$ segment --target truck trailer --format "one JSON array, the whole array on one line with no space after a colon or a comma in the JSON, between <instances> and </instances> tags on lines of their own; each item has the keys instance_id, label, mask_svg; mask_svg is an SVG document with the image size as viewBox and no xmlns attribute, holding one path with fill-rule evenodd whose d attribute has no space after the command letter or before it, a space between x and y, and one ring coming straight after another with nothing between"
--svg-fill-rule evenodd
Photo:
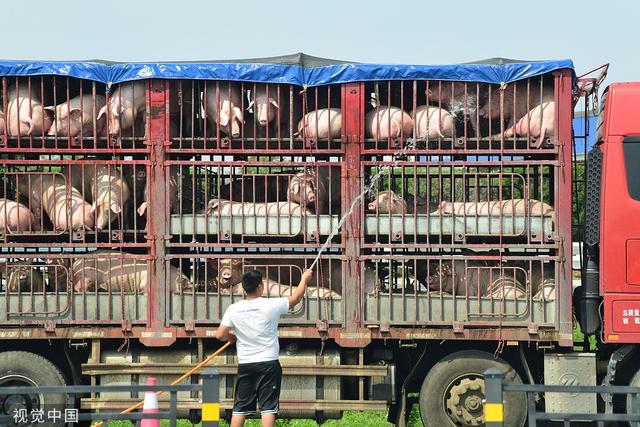
<instances>
[{"instance_id":1,"label":"truck trailer","mask_svg":"<svg viewBox=\"0 0 640 427\"><path fill-rule=\"evenodd\" d=\"M243 298L239 280L244 271L258 269L265 277L265 297L287 296L294 290L303 269L314 266L314 279L303 301L282 319L279 332L283 370L282 416L322 419L339 418L344 410L388 410L389 421L403 426L413 405L417 403L425 426L483 425L484 370L497 366L510 383L562 383L570 372L574 383L640 384L636 343L640 334L637 213L640 191L634 165L639 158L638 84L611 84L602 98L595 147L576 169L573 164L572 112L579 99L594 103L601 79L577 79L571 61L516 61L500 59L444 66L359 64L298 54L271 58L180 63L128 63L1 61L0 134L0 385L143 384L150 375L167 384L220 347L214 332L227 306ZM0 406L7 415L20 408L67 407L66 395L7 395ZM75 402L84 412L127 407L141 399L134 393L95 393ZM237 360L232 349L212 361L221 373L221 408L230 413ZM509 426L523 426L527 412L525 396L505 394L505 417ZM579 289L573 293L572 241L584 240L584 268ZM200 395L179 394L181 416L198 419ZM597 337L597 346L574 351L574 313L586 335ZM584 228L572 227L585 200ZM620 410L625 404L606 398L607 410Z\"/></svg>"}]
</instances>

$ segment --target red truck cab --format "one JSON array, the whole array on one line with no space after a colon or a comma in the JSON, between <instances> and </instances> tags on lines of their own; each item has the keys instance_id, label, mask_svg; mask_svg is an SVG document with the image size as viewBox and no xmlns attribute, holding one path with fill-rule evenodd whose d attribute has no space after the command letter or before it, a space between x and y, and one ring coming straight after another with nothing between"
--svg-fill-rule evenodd
<instances>
[{"instance_id":1,"label":"red truck cab","mask_svg":"<svg viewBox=\"0 0 640 427\"><path fill-rule=\"evenodd\" d=\"M636 343L640 341L640 83L616 83L609 86L603 102L603 109L598 127L598 148L602 154L601 192L600 203L600 241L599 245L600 267L599 290L604 299L604 319L605 341L615 343Z\"/></svg>"}]
</instances>

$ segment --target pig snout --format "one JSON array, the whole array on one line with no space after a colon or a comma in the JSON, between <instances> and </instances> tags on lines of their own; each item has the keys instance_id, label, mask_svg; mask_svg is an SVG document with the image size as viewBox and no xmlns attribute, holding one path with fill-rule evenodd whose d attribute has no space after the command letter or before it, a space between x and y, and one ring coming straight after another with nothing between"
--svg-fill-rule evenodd
<instances>
[{"instance_id":1,"label":"pig snout","mask_svg":"<svg viewBox=\"0 0 640 427\"><path fill-rule=\"evenodd\" d=\"M377 203L375 202L370 202L368 205L368 210L371 211L375 211L377 208Z\"/></svg>"}]
</instances>

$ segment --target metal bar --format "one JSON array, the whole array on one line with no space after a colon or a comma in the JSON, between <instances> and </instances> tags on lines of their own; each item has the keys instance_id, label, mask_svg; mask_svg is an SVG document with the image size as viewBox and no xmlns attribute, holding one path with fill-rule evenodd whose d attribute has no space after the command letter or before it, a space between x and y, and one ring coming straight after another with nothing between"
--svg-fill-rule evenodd
<instances>
[{"instance_id":1,"label":"metal bar","mask_svg":"<svg viewBox=\"0 0 640 427\"><path fill-rule=\"evenodd\" d=\"M201 375L203 379L202 408L202 427L218 427L220 418L219 379L219 371L215 368L207 368L202 371Z\"/></svg>"},{"instance_id":2,"label":"metal bar","mask_svg":"<svg viewBox=\"0 0 640 427\"><path fill-rule=\"evenodd\" d=\"M502 391L503 381L503 375L501 371L495 368L491 368L484 372L485 386L485 392L484 413L485 423L487 427L502 427L504 420L504 408Z\"/></svg>"},{"instance_id":3,"label":"metal bar","mask_svg":"<svg viewBox=\"0 0 640 427\"><path fill-rule=\"evenodd\" d=\"M176 427L177 421L177 392L175 391L171 391L170 394L170 414L169 419L170 427Z\"/></svg>"}]
</instances>

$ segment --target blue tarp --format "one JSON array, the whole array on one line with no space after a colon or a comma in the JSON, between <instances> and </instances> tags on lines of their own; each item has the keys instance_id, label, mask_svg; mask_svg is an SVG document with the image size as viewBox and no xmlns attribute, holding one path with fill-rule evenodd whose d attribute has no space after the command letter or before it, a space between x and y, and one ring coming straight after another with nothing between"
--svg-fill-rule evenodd
<instances>
[{"instance_id":1,"label":"blue tarp","mask_svg":"<svg viewBox=\"0 0 640 427\"><path fill-rule=\"evenodd\" d=\"M270 83L285 83L303 86L314 86L361 81L386 80L405 80L424 79L456 81L469 81L487 83L506 83L547 73L559 69L573 69L572 60L538 61L517 61L498 58L471 63L451 65L393 65L356 63L318 58L301 54L279 57L248 60L188 62L180 63L112 63L101 61L55 62L33 61L0 61L0 76L34 76L45 75L66 76L92 80L108 84L151 78L175 79L223 80Z\"/></svg>"}]
</instances>

